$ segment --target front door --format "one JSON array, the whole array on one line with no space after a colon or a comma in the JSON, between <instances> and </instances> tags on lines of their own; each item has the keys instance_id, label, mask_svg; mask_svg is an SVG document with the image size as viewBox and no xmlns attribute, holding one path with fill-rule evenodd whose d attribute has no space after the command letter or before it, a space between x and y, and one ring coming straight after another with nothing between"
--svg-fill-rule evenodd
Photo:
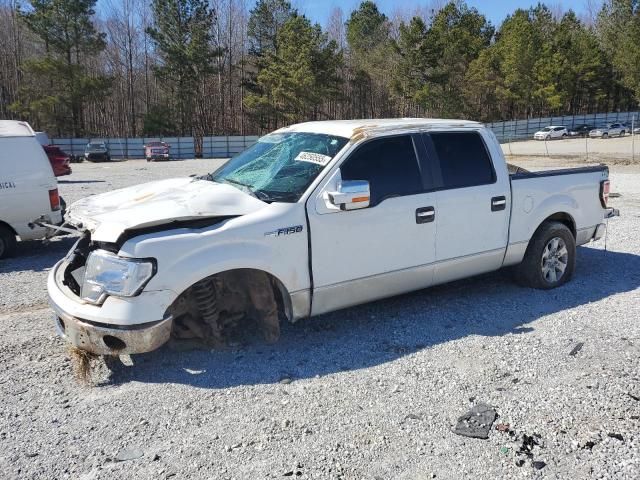
<instances>
[{"instance_id":1,"label":"front door","mask_svg":"<svg viewBox=\"0 0 640 480\"><path fill-rule=\"evenodd\" d=\"M417 158L412 135L401 135L370 140L356 148L318 191L306 202L310 226L312 268L314 285L312 313L317 314L429 286L432 282L436 228L432 213L435 209L435 193L425 193L424 179ZM341 176L341 180L367 180L370 185L370 207L345 211L327 207L327 192L334 188Z\"/></svg>"}]
</instances>

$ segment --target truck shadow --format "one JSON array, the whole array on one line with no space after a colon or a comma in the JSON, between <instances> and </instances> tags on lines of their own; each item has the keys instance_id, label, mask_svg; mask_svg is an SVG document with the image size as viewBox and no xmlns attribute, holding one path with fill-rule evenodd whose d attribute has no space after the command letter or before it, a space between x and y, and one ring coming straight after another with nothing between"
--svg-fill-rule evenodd
<instances>
[{"instance_id":1,"label":"truck shadow","mask_svg":"<svg viewBox=\"0 0 640 480\"><path fill-rule=\"evenodd\" d=\"M285 377L296 380L373 367L439 344L473 335L488 337L530 333L536 328L531 322L557 312L604 299L615 294L632 291L640 286L640 256L579 247L577 265L573 280L561 288L549 291L540 291L517 286L505 272L497 272L344 310L303 321L283 328L281 340L272 346L256 343L235 351L216 352L202 351L177 352L164 348L152 353L134 356L134 366L118 368L111 376L112 385L132 381L154 383L175 383L214 389L244 385L277 383Z\"/></svg>"}]
</instances>

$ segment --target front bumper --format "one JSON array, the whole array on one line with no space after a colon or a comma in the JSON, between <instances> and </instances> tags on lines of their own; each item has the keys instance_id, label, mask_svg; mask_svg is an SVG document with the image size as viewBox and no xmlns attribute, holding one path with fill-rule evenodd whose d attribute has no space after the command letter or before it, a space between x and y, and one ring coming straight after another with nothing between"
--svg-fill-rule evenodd
<instances>
[{"instance_id":1,"label":"front bumper","mask_svg":"<svg viewBox=\"0 0 640 480\"><path fill-rule=\"evenodd\" d=\"M89 154L85 154L85 159L88 161L106 161L110 158L108 153L87 153Z\"/></svg>"},{"instance_id":2,"label":"front bumper","mask_svg":"<svg viewBox=\"0 0 640 480\"><path fill-rule=\"evenodd\" d=\"M54 308L56 327L59 335L76 347L89 352L100 355L111 355L145 353L157 349L169 340L171 332L173 319L169 317L163 320L149 324L136 325L129 328L115 328L111 325L94 324L68 315Z\"/></svg>"},{"instance_id":3,"label":"front bumper","mask_svg":"<svg viewBox=\"0 0 640 480\"><path fill-rule=\"evenodd\" d=\"M158 348L170 338L173 319L167 312L169 307L178 295L168 290L162 290L143 292L138 296L128 298L108 297L100 307L83 301L61 283L61 276L66 265L65 259L55 265L49 274L47 285L50 305L55 314L55 323L59 334L76 347L99 355L129 354L149 352Z\"/></svg>"}]
</instances>

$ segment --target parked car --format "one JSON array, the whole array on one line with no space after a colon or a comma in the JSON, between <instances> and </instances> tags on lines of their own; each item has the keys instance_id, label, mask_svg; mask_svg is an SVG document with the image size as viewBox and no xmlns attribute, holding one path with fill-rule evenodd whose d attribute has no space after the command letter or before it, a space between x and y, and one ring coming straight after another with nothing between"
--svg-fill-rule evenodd
<instances>
[{"instance_id":1,"label":"parked car","mask_svg":"<svg viewBox=\"0 0 640 480\"><path fill-rule=\"evenodd\" d=\"M170 147L168 143L158 141L156 142L149 142L145 147L145 156L147 161L162 160L170 160Z\"/></svg>"},{"instance_id":2,"label":"parked car","mask_svg":"<svg viewBox=\"0 0 640 480\"><path fill-rule=\"evenodd\" d=\"M606 217L618 213L607 206L609 188L608 167L601 166L510 174L496 136L482 124L466 121L415 119L302 122L267 135L213 173L199 177L162 180L85 198L70 206L65 220L79 229L81 237L68 255L53 267L48 278L48 292L59 332L76 347L101 355L144 352L157 348L173 336L200 337L217 343L244 318L250 317L270 342L278 338L280 318L296 320L514 265L521 283L539 289L556 288L571 279L576 259L576 246L603 237Z\"/></svg>"},{"instance_id":3,"label":"parked car","mask_svg":"<svg viewBox=\"0 0 640 480\"><path fill-rule=\"evenodd\" d=\"M633 134L640 134L640 127L635 127L633 130Z\"/></svg>"},{"instance_id":4,"label":"parked car","mask_svg":"<svg viewBox=\"0 0 640 480\"><path fill-rule=\"evenodd\" d=\"M563 126L548 126L539 131L534 134L534 140L550 140L560 138L566 138L569 134L567 128Z\"/></svg>"},{"instance_id":5,"label":"parked car","mask_svg":"<svg viewBox=\"0 0 640 480\"><path fill-rule=\"evenodd\" d=\"M38 225L40 221L52 224L62 223L61 202L58 191L57 181L50 163L40 143L36 140L35 133L26 122L0 120L0 258L8 257L14 252L18 239L25 240L44 238L49 232L48 228Z\"/></svg>"},{"instance_id":6,"label":"parked car","mask_svg":"<svg viewBox=\"0 0 640 480\"><path fill-rule=\"evenodd\" d=\"M110 161L111 159L109 148L107 146L104 142L90 142L86 147L84 156L86 160L93 162L106 161Z\"/></svg>"},{"instance_id":7,"label":"parked car","mask_svg":"<svg viewBox=\"0 0 640 480\"><path fill-rule=\"evenodd\" d=\"M590 131L594 129L595 128L591 125L587 124L582 124L573 128L569 131L569 135L572 136L577 136L584 137L588 136Z\"/></svg>"},{"instance_id":8,"label":"parked car","mask_svg":"<svg viewBox=\"0 0 640 480\"><path fill-rule=\"evenodd\" d=\"M589 138L606 138L614 136L624 136L627 130L623 124L619 123L612 123L605 127L599 127L594 129L589 132Z\"/></svg>"},{"instance_id":9,"label":"parked car","mask_svg":"<svg viewBox=\"0 0 640 480\"><path fill-rule=\"evenodd\" d=\"M45 145L43 148L52 166L54 174L56 177L68 175L72 173L72 170L70 166L70 156L63 151L56 145Z\"/></svg>"}]
</instances>

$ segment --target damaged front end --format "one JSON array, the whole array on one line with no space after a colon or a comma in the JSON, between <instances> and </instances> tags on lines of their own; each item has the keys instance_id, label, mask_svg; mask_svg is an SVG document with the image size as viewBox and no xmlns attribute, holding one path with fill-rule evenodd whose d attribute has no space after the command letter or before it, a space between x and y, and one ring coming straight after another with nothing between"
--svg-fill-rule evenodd
<instances>
[{"instance_id":1,"label":"damaged front end","mask_svg":"<svg viewBox=\"0 0 640 480\"><path fill-rule=\"evenodd\" d=\"M171 266L166 242L182 235L204 236L223 228L228 221L266 208L268 204L231 186L198 179L184 178L154 182L85 198L70 206L65 220L80 233L80 237L67 256L54 267L49 275L48 288L51 306L56 313L56 325L61 335L77 348L97 355L115 355L147 352L158 348L172 337L195 340L208 345L221 346L229 342L246 322L254 322L268 341L276 341L279 335L279 316L285 309L274 280L267 273L248 270L237 270L221 273L201 280L182 291L173 291L174 279L165 277ZM137 246L155 242L159 248L142 248L144 255L137 255Z\"/></svg>"},{"instance_id":2,"label":"damaged front end","mask_svg":"<svg viewBox=\"0 0 640 480\"><path fill-rule=\"evenodd\" d=\"M55 323L59 334L76 348L98 355L113 355L148 352L156 349L170 339L173 317L163 314L158 320L154 316L148 321L132 324L125 321L126 308L133 304L132 298L137 295L109 298L108 292L91 298L87 291L87 265L91 270L91 254L105 252L115 257L118 246L93 242L89 230L81 232L81 236L64 259L56 264L49 275L48 286L50 304L55 314ZM145 295L144 301L150 298L159 298L161 292L150 292Z\"/></svg>"},{"instance_id":3,"label":"damaged front end","mask_svg":"<svg viewBox=\"0 0 640 480\"><path fill-rule=\"evenodd\" d=\"M239 269L220 273L198 281L177 297L174 292L132 290L121 296L109 294L111 285L99 291L103 293L92 296L92 291L87 288L87 271L96 270L91 265L93 256L110 256L117 259L121 243L135 236L134 231L124 232L118 244L92 241L91 231L86 230L63 260L52 269L48 286L51 305L55 313L58 333L76 348L98 355L113 355L143 353L157 349L171 339L178 343L211 348L219 348L239 342L249 332L259 332L267 342L272 343L278 340L280 332L280 320L289 316L290 307L285 302L284 287L273 277L261 270ZM123 259L130 262L139 262L145 259ZM204 227L202 221L190 227ZM142 319L134 312L139 312L146 317ZM207 224L211 224L214 220L209 218Z\"/></svg>"}]
</instances>

